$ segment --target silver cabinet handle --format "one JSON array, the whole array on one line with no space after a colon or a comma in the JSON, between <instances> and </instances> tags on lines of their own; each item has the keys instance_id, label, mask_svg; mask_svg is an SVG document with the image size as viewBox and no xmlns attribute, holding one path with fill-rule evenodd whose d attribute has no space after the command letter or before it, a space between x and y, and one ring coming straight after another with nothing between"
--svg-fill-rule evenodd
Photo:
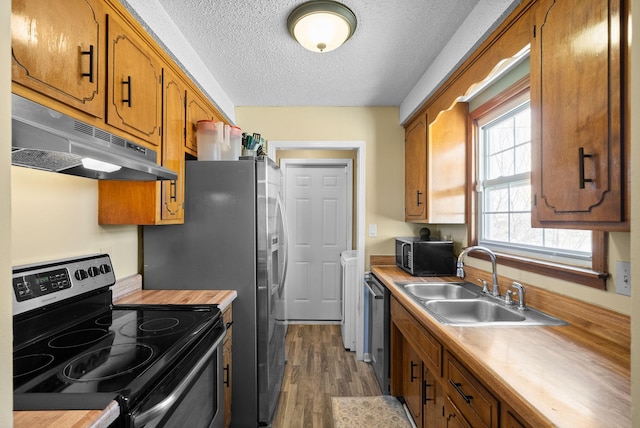
<instances>
[{"instance_id":1,"label":"silver cabinet handle","mask_svg":"<svg viewBox=\"0 0 640 428\"><path fill-rule=\"evenodd\" d=\"M373 299L382 299L385 297L381 294L376 294L376 293L373 289L368 282L365 281L365 285L368 289L369 293L375 298Z\"/></svg>"}]
</instances>

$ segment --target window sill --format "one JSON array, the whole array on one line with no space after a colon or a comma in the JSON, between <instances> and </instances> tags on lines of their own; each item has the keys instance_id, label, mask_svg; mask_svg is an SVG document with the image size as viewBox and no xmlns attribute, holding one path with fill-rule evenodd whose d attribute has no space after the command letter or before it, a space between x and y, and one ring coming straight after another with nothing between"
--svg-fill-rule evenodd
<instances>
[{"instance_id":1,"label":"window sill","mask_svg":"<svg viewBox=\"0 0 640 428\"><path fill-rule=\"evenodd\" d=\"M558 264L545 261L496 252L497 263L502 265L559 279L603 290L606 290L606 281L609 276L608 272L598 272L590 269ZM478 252L469 253L467 257L473 257L489 261L488 255Z\"/></svg>"}]
</instances>

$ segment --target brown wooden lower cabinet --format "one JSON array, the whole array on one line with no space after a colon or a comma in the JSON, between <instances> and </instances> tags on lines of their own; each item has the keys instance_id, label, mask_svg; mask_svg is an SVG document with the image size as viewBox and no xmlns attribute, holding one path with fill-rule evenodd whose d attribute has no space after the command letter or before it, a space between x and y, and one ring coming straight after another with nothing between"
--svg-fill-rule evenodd
<instances>
[{"instance_id":1,"label":"brown wooden lower cabinet","mask_svg":"<svg viewBox=\"0 0 640 428\"><path fill-rule=\"evenodd\" d=\"M223 320L227 328L227 334L223 343L223 361L224 371L223 375L224 387L224 426L228 428L231 424L231 419L232 415L231 411L232 399L232 321L232 308L230 304L223 312Z\"/></svg>"},{"instance_id":2,"label":"brown wooden lower cabinet","mask_svg":"<svg viewBox=\"0 0 640 428\"><path fill-rule=\"evenodd\" d=\"M445 370L444 379L448 388L448 395L474 427L485 427L487 428L498 427L498 418L499 412L497 399L459 362L448 352L445 352Z\"/></svg>"},{"instance_id":3,"label":"brown wooden lower cabinet","mask_svg":"<svg viewBox=\"0 0 640 428\"><path fill-rule=\"evenodd\" d=\"M391 306L391 320L392 344L391 355L391 394L403 397L417 426L425 428L449 428L453 427L478 428L527 428L507 406L501 411L499 398L491 391L463 364L444 345L440 344L433 334L415 319L396 299L392 297ZM427 351L440 348L439 353ZM433 358L438 355L439 361ZM431 346L424 346L426 342Z\"/></svg>"},{"instance_id":4,"label":"brown wooden lower cabinet","mask_svg":"<svg viewBox=\"0 0 640 428\"><path fill-rule=\"evenodd\" d=\"M436 379L436 377L430 369L424 364L423 379L423 420L425 428L439 428L444 426L443 418L445 398L442 388Z\"/></svg>"},{"instance_id":5,"label":"brown wooden lower cabinet","mask_svg":"<svg viewBox=\"0 0 640 428\"><path fill-rule=\"evenodd\" d=\"M423 428L423 365L422 361L417 353L405 338L403 345L403 396L417 426Z\"/></svg>"},{"instance_id":6,"label":"brown wooden lower cabinet","mask_svg":"<svg viewBox=\"0 0 640 428\"><path fill-rule=\"evenodd\" d=\"M450 397L445 397L444 401L443 410L443 427L448 428L474 428L466 420L462 415L458 409L449 398Z\"/></svg>"}]
</instances>

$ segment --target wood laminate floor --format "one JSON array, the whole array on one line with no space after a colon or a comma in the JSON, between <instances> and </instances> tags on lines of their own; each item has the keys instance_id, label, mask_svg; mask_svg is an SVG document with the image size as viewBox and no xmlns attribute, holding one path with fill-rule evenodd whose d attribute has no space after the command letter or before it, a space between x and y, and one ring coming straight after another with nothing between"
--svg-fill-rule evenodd
<instances>
[{"instance_id":1,"label":"wood laminate floor","mask_svg":"<svg viewBox=\"0 0 640 428\"><path fill-rule=\"evenodd\" d=\"M372 396L381 394L372 366L364 361L357 361L354 352L349 352L344 349L339 325L289 325L286 340L287 362L278 407L272 428L333 428L331 405L331 397L358 396Z\"/></svg>"}]
</instances>

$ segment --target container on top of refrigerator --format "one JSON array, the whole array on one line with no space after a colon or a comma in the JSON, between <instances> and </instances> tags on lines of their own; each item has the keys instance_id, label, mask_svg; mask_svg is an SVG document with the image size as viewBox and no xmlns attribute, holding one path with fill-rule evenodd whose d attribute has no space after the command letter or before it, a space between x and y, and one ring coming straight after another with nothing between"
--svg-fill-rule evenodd
<instances>
[{"instance_id":1,"label":"container on top of refrigerator","mask_svg":"<svg viewBox=\"0 0 640 428\"><path fill-rule=\"evenodd\" d=\"M197 122L197 130L198 160L220 160L222 157L223 135L223 123L210 120L201 120Z\"/></svg>"}]
</instances>

